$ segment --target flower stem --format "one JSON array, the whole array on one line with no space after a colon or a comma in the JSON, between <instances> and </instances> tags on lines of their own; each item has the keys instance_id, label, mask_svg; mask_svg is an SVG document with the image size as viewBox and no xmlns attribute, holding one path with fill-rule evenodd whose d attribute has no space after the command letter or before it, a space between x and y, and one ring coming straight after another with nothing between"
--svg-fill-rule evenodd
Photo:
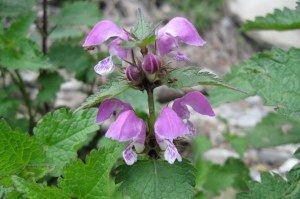
<instances>
[{"instance_id":1,"label":"flower stem","mask_svg":"<svg viewBox=\"0 0 300 199\"><path fill-rule=\"evenodd\" d=\"M154 130L155 114L154 98L153 93L153 88L149 87L147 90L148 98L149 115L148 122L149 127L149 131L150 135L154 135Z\"/></svg>"}]
</instances>

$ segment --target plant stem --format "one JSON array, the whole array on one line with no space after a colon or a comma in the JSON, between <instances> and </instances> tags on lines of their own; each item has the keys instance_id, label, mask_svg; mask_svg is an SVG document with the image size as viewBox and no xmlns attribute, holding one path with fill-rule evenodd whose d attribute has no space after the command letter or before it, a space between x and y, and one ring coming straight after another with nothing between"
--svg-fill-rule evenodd
<instances>
[{"instance_id":1,"label":"plant stem","mask_svg":"<svg viewBox=\"0 0 300 199\"><path fill-rule=\"evenodd\" d=\"M147 89L148 100L149 114L148 123L149 127L149 131L150 135L154 135L154 130L155 114L154 98L153 93L153 88L149 87Z\"/></svg>"},{"instance_id":2,"label":"plant stem","mask_svg":"<svg viewBox=\"0 0 300 199\"><path fill-rule=\"evenodd\" d=\"M20 73L17 71L15 71L15 72L17 79L14 78L14 76L12 76L14 80L18 85L21 92L22 93L24 102L26 107L27 107L29 118L29 134L32 135L33 135L33 129L35 125L35 119L32 110L31 101L28 93L25 86L24 82L21 77Z\"/></svg>"}]
</instances>

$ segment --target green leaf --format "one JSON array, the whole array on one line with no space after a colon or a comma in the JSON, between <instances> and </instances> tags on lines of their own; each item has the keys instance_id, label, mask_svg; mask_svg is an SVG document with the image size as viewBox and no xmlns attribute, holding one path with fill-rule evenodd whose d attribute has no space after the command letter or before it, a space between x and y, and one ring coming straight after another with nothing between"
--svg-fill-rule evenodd
<instances>
[{"instance_id":1,"label":"green leaf","mask_svg":"<svg viewBox=\"0 0 300 199\"><path fill-rule=\"evenodd\" d=\"M243 90L247 91L248 95L242 95L223 88L217 88L213 89L209 92L210 96L210 102L214 105L218 105L227 102L235 101L249 96L258 95L264 98L265 105L270 106L275 106L278 112L300 122L300 93L298 92L300 84L300 69L299 65L300 57L300 49L291 48L288 52L276 48L271 51L260 53L252 57L248 60L240 64L239 67L233 67L232 72L225 75L224 80L233 86L237 86Z\"/></svg>"},{"instance_id":2,"label":"green leaf","mask_svg":"<svg viewBox=\"0 0 300 199\"><path fill-rule=\"evenodd\" d=\"M143 15L140 8L137 12L137 17L135 25L132 30L131 32L140 40L142 40L150 36L154 31L154 29L151 23L148 22Z\"/></svg>"},{"instance_id":3,"label":"green leaf","mask_svg":"<svg viewBox=\"0 0 300 199\"><path fill-rule=\"evenodd\" d=\"M300 191L299 178L294 178L294 180L290 180L286 181L280 176L278 174L262 173L261 176L261 182L250 181L248 184L250 191L248 192L244 192L237 194L237 199L256 199L260 198L281 199L298 199L300 195Z\"/></svg>"},{"instance_id":4,"label":"green leaf","mask_svg":"<svg viewBox=\"0 0 300 199\"><path fill-rule=\"evenodd\" d=\"M95 124L96 109L85 110L74 113L65 109L59 109L52 113L47 114L42 120L38 122L37 126L34 130L34 134L36 138L43 146L46 153L46 158L48 163L54 165L54 169L52 170L51 175L55 176L59 176L64 166L70 161L77 157L77 151L88 137L88 135L94 132L99 129L99 126Z\"/></svg>"},{"instance_id":5,"label":"green leaf","mask_svg":"<svg viewBox=\"0 0 300 199\"><path fill-rule=\"evenodd\" d=\"M283 116L279 115L275 113L270 113L258 124L252 129L250 131L247 136L248 141L253 147L258 148L271 147L291 143L300 143L300 134L299 130L300 128L300 124Z\"/></svg>"},{"instance_id":6,"label":"green leaf","mask_svg":"<svg viewBox=\"0 0 300 199\"><path fill-rule=\"evenodd\" d=\"M55 187L42 186L35 183L30 183L19 177L15 176L12 177L12 178L16 187L18 191L24 193L26 197L26 198L31 199L68 199L70 198L59 189Z\"/></svg>"},{"instance_id":7,"label":"green leaf","mask_svg":"<svg viewBox=\"0 0 300 199\"><path fill-rule=\"evenodd\" d=\"M63 190L64 192L68 194L74 198L84 199L109 198L114 198L112 197L114 190L111 181L110 176L110 172L113 165L120 156L124 148L124 145L120 145L116 141L111 147L107 148L101 148L100 151L93 151L86 159L85 164L80 160L74 161L68 164L65 168L62 175L64 177L59 179L59 185Z\"/></svg>"},{"instance_id":8,"label":"green leaf","mask_svg":"<svg viewBox=\"0 0 300 199\"><path fill-rule=\"evenodd\" d=\"M31 10L34 2L34 0L0 0L0 17L15 17L23 13L25 13Z\"/></svg>"},{"instance_id":9,"label":"green leaf","mask_svg":"<svg viewBox=\"0 0 300 199\"><path fill-rule=\"evenodd\" d=\"M39 106L42 106L44 103L53 101L54 97L55 99L56 94L59 90L61 85L64 81L63 77L60 76L58 72L48 72L47 74L43 74L39 76L38 81L39 85L40 83L41 88L37 96L37 101ZM49 83L50 81L51 83L51 84Z\"/></svg>"},{"instance_id":10,"label":"green leaf","mask_svg":"<svg viewBox=\"0 0 300 199\"><path fill-rule=\"evenodd\" d=\"M52 17L50 20L54 23L60 25L85 25L92 26L99 22L101 18L100 11L97 4L93 2L89 2L77 1L79 2L67 3L63 6L63 7L59 16Z\"/></svg>"},{"instance_id":11,"label":"green leaf","mask_svg":"<svg viewBox=\"0 0 300 199\"><path fill-rule=\"evenodd\" d=\"M0 65L5 68L10 69L29 70L33 70L35 71L41 69L46 69L51 67L52 66L48 61L43 55L40 50L38 45L34 42L30 40L26 39L11 40L8 38L1 38L1 35L0 37ZM1 44L3 41L4 48L1 48Z\"/></svg>"},{"instance_id":12,"label":"green leaf","mask_svg":"<svg viewBox=\"0 0 300 199\"><path fill-rule=\"evenodd\" d=\"M275 11L271 14L267 14L266 16L262 17L256 17L254 21L248 21L244 24L242 25L242 29L243 31L256 30L283 30L300 29L300 5L298 1L298 5L296 9L294 10L287 8L282 9L284 10L275 9Z\"/></svg>"},{"instance_id":13,"label":"green leaf","mask_svg":"<svg viewBox=\"0 0 300 199\"><path fill-rule=\"evenodd\" d=\"M133 198L153 198L168 199L166 198L175 199L185 199L192 198L194 194L195 178L195 170L188 161L178 162L178 161L173 164L169 164L165 161L155 160L151 160L147 161L137 161L133 166L122 165L117 168L118 174L117 172L116 182L117 184L122 182L120 189L124 195L127 195Z\"/></svg>"},{"instance_id":14,"label":"green leaf","mask_svg":"<svg viewBox=\"0 0 300 199\"><path fill-rule=\"evenodd\" d=\"M57 42L52 45L49 50L48 56L49 56L51 61L55 64L66 69L69 72L75 72L75 77L80 80L89 83L91 83L94 78L95 78L96 74L93 69L93 66L96 64L97 60L96 60L87 52L80 46L73 45L65 41L60 41L62 42Z\"/></svg>"},{"instance_id":15,"label":"green leaf","mask_svg":"<svg viewBox=\"0 0 300 199\"><path fill-rule=\"evenodd\" d=\"M86 108L94 106L98 104L102 101L107 98L111 98L125 91L129 88L128 82L122 79L114 78L112 79L110 79L106 84L102 85L96 93L87 98L87 100L83 103L79 109Z\"/></svg>"},{"instance_id":16,"label":"green leaf","mask_svg":"<svg viewBox=\"0 0 300 199\"><path fill-rule=\"evenodd\" d=\"M0 120L0 138L1 136L0 143L0 177L12 175L13 174L19 172L29 165L38 165L44 162L45 158L45 155L41 146L37 143L35 139L29 137L28 133L23 133L18 130L13 131L4 120Z\"/></svg>"},{"instance_id":17,"label":"green leaf","mask_svg":"<svg viewBox=\"0 0 300 199\"><path fill-rule=\"evenodd\" d=\"M33 13L30 13L17 19L9 28L5 33L5 37L8 38L14 39L15 40L17 39L26 37L26 36L28 32L30 27L35 19L35 13L31 12Z\"/></svg>"},{"instance_id":18,"label":"green leaf","mask_svg":"<svg viewBox=\"0 0 300 199\"><path fill-rule=\"evenodd\" d=\"M214 74L207 72L202 72L196 67L188 67L184 68L180 68L176 69L169 73L168 74L164 81L164 85L165 84L172 88L179 89L186 87L190 87L198 85L212 85L219 86L235 90L242 91L238 89L231 86L215 76Z\"/></svg>"}]
</instances>

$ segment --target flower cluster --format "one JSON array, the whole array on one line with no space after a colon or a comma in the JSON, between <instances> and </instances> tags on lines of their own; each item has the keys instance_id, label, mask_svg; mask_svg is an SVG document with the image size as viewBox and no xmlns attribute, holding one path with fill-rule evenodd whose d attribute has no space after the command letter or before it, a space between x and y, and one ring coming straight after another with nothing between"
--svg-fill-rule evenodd
<instances>
[{"instance_id":1,"label":"flower cluster","mask_svg":"<svg viewBox=\"0 0 300 199\"><path fill-rule=\"evenodd\" d=\"M95 72L101 75L106 75L114 71L115 65L112 58L114 56L123 61L127 66L120 69L124 70L125 76L132 87L142 91L147 89L148 98L152 96L154 88L161 85L161 81L170 70L166 67L165 60L168 55L175 53L174 61L188 61L189 59L185 54L179 51L179 44L182 42L189 45L202 46L206 43L200 36L195 28L187 19L180 17L175 17L155 33L155 42L151 49L150 45L144 46L139 46L141 54L139 54L132 48L127 48L122 44L136 39L135 36L120 28L112 22L107 20L103 20L96 24L87 37L83 45L86 48L91 48L108 40L109 56L99 62L94 68ZM209 116L214 116L214 113L206 97L199 92L190 92L180 98L175 100L172 107L164 107L157 119L149 103L149 117L145 125L144 121L135 114L134 110L130 104L115 98L106 99L100 105L96 119L96 123L100 123L110 118L116 112L116 120L112 124L106 133L106 137L123 142L128 142L128 145L123 152L123 157L127 165L131 165L137 161L137 153L141 153L147 150L150 139L155 139L159 149L164 151L164 159L173 164L176 160L181 161L181 157L174 143L176 138L189 134L193 135L196 133L193 125L190 121L190 111L187 107L191 107L195 112ZM152 118L157 121L151 121Z\"/></svg>"}]
</instances>

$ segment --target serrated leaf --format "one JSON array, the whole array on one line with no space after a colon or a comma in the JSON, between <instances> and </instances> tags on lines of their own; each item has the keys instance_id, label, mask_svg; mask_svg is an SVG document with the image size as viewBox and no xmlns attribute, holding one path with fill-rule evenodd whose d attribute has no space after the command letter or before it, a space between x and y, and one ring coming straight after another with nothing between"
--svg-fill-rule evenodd
<instances>
[{"instance_id":1,"label":"serrated leaf","mask_svg":"<svg viewBox=\"0 0 300 199\"><path fill-rule=\"evenodd\" d=\"M84 199L97 199L112 198L114 187L111 182L110 176L110 172L114 163L121 155L125 145L120 145L116 141L111 147L107 148L101 148L100 151L93 151L86 159L85 164L80 160L74 161L67 165L62 174L63 178L59 178L59 185L63 190L66 193L75 198Z\"/></svg>"},{"instance_id":2,"label":"serrated leaf","mask_svg":"<svg viewBox=\"0 0 300 199\"><path fill-rule=\"evenodd\" d=\"M253 147L258 148L271 147L291 143L300 143L300 134L299 130L300 128L300 124L283 116L279 115L275 113L270 113L259 123L254 128L250 130L247 136L248 141Z\"/></svg>"},{"instance_id":3,"label":"serrated leaf","mask_svg":"<svg viewBox=\"0 0 300 199\"><path fill-rule=\"evenodd\" d=\"M237 199L256 199L260 198L285 199L298 199L300 196L300 187L299 182L295 181L286 181L280 176L278 174L262 173L261 176L261 182L250 181L248 184L250 191L248 192L244 192L237 194Z\"/></svg>"},{"instance_id":4,"label":"serrated leaf","mask_svg":"<svg viewBox=\"0 0 300 199\"><path fill-rule=\"evenodd\" d=\"M59 176L64 166L70 161L77 157L77 151L87 138L89 134L94 132L99 129L99 126L95 124L96 109L85 110L74 113L65 109L59 109L52 113L47 114L42 120L38 122L37 126L34 130L34 134L38 142L42 144L46 153L46 159L48 163L54 165L54 169L51 171L51 175L55 176Z\"/></svg>"},{"instance_id":5,"label":"serrated leaf","mask_svg":"<svg viewBox=\"0 0 300 199\"><path fill-rule=\"evenodd\" d=\"M215 106L227 102L239 100L249 96L258 95L264 98L265 105L270 106L275 106L278 113L285 115L294 120L300 121L300 93L298 92L300 83L300 69L299 65L300 57L300 49L291 48L290 50L286 51L276 48L271 51L260 53L252 57L248 60L240 64L239 67L233 67L232 72L225 75L224 80L233 86L237 86L247 92L247 95L241 95L226 89L220 88L213 89L208 93L210 94L209 101Z\"/></svg>"},{"instance_id":6,"label":"serrated leaf","mask_svg":"<svg viewBox=\"0 0 300 199\"><path fill-rule=\"evenodd\" d=\"M256 30L285 30L300 29L300 6L298 2L298 7L294 10L287 8L282 9L284 10L275 9L275 11L274 12L263 17L259 16L260 17L256 17L254 21L248 21L244 24L242 25L242 29L243 31Z\"/></svg>"},{"instance_id":7,"label":"serrated leaf","mask_svg":"<svg viewBox=\"0 0 300 199\"><path fill-rule=\"evenodd\" d=\"M164 85L165 84L172 88L180 89L186 87L190 87L198 85L212 85L219 86L239 91L243 92L239 88L235 88L224 82L213 74L208 72L202 72L196 67L188 67L186 68L180 68L176 69L169 73L168 74L164 81Z\"/></svg>"},{"instance_id":8,"label":"serrated leaf","mask_svg":"<svg viewBox=\"0 0 300 199\"><path fill-rule=\"evenodd\" d=\"M15 176L12 177L12 178L16 187L18 191L24 193L26 197L26 198L31 199L69 199L70 197L65 194L59 189L57 187L51 186L53 187L43 186L39 185L35 183L30 183L19 177Z\"/></svg>"},{"instance_id":9,"label":"serrated leaf","mask_svg":"<svg viewBox=\"0 0 300 199\"><path fill-rule=\"evenodd\" d=\"M26 39L18 39L17 41L8 39L9 38L0 38L0 65L5 68L10 69L29 70L33 70L35 71L40 69L44 69L51 68L52 65L48 61L41 52L38 45L34 42L30 40ZM3 44L4 48L1 48L1 42L3 42Z\"/></svg>"},{"instance_id":10,"label":"serrated leaf","mask_svg":"<svg viewBox=\"0 0 300 199\"><path fill-rule=\"evenodd\" d=\"M104 85L100 86L99 90L94 94L87 98L87 99L78 109L87 108L94 106L98 104L102 101L107 98L111 98L125 91L129 88L128 82L124 80L116 78L112 78L114 79L111 79L106 83Z\"/></svg>"},{"instance_id":11,"label":"serrated leaf","mask_svg":"<svg viewBox=\"0 0 300 199\"><path fill-rule=\"evenodd\" d=\"M146 161L139 161L131 166L123 165L117 168L118 174L117 172L116 183L121 183L120 189L124 195L127 195L133 198L146 198L175 199L185 199L192 198L194 194L195 178L195 169L191 166L189 162L185 160L182 162L176 162L172 165L165 161L157 160L150 160Z\"/></svg>"},{"instance_id":12,"label":"serrated leaf","mask_svg":"<svg viewBox=\"0 0 300 199\"><path fill-rule=\"evenodd\" d=\"M17 0L0 0L0 17L15 17L23 13L25 13L31 10L34 2L34 0L21 0L23 1Z\"/></svg>"},{"instance_id":13,"label":"serrated leaf","mask_svg":"<svg viewBox=\"0 0 300 199\"><path fill-rule=\"evenodd\" d=\"M59 90L61 85L64 81L63 77L60 76L59 73L55 72L48 72L47 74L43 74L43 73L39 76L38 80L37 80L41 87L36 99L38 103L39 106L41 106L45 103L53 101L54 97L55 99L56 94Z\"/></svg>"},{"instance_id":14,"label":"serrated leaf","mask_svg":"<svg viewBox=\"0 0 300 199\"><path fill-rule=\"evenodd\" d=\"M35 139L30 138L28 134L20 132L19 130L12 131L12 130L4 120L0 120L0 138L1 136L0 143L0 177L7 176L19 172L27 166L31 164L41 164L45 159L45 155L43 151L41 146L37 143Z\"/></svg>"},{"instance_id":15,"label":"serrated leaf","mask_svg":"<svg viewBox=\"0 0 300 199\"><path fill-rule=\"evenodd\" d=\"M133 34L140 40L142 40L150 36L154 31L154 30L151 23L148 22L143 15L140 8L137 12L137 17L135 25L132 31Z\"/></svg>"},{"instance_id":16,"label":"serrated leaf","mask_svg":"<svg viewBox=\"0 0 300 199\"><path fill-rule=\"evenodd\" d=\"M77 1L79 2L67 3L63 6L63 7L59 16L55 16L50 19L53 23L61 25L85 25L92 26L99 22L101 18L100 11L97 4L93 2L89 2Z\"/></svg>"}]
</instances>

